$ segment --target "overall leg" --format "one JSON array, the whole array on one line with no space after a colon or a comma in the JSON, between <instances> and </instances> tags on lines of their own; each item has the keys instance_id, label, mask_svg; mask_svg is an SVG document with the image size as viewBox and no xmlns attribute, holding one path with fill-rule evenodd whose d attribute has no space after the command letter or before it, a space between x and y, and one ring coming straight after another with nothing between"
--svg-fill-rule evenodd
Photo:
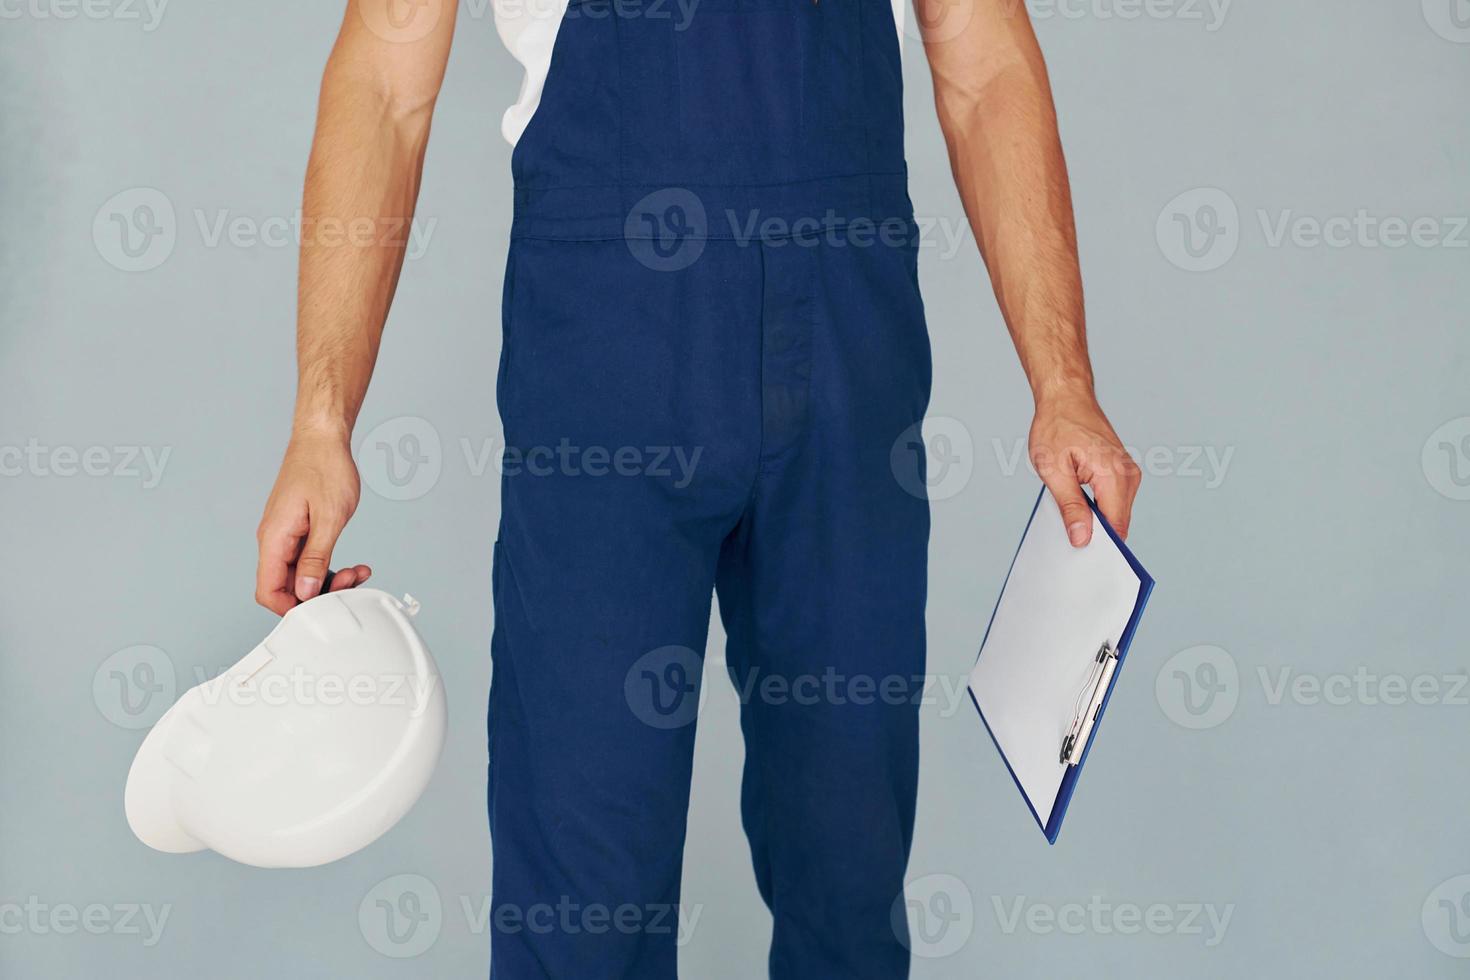
<instances>
[{"instance_id":1,"label":"overall leg","mask_svg":"<svg viewBox=\"0 0 1470 980\"><path fill-rule=\"evenodd\" d=\"M489 716L489 813L493 838L492 975L496 980L672 980L676 970L677 909L699 683L717 554L749 491L757 431L737 420L758 411L758 382L730 366L753 361L756 338L730 323L758 316L757 260L734 249L677 273L654 271L636 261L622 241L577 243L516 240L507 274L506 339L498 396L506 434L501 531L495 554L494 668Z\"/></svg>"},{"instance_id":2,"label":"overall leg","mask_svg":"<svg viewBox=\"0 0 1470 980\"><path fill-rule=\"evenodd\" d=\"M763 370L765 436L761 469L751 505L721 553L718 587L732 677L741 695L746 752L742 812L762 895L774 914L771 978L906 978L909 953L889 914L901 889L912 837L918 764L918 699L922 689L928 512L926 501L904 489L893 467L913 464L913 450L898 438L924 415L929 389L929 351L910 246L786 243L763 246L766 275Z\"/></svg>"}]
</instances>

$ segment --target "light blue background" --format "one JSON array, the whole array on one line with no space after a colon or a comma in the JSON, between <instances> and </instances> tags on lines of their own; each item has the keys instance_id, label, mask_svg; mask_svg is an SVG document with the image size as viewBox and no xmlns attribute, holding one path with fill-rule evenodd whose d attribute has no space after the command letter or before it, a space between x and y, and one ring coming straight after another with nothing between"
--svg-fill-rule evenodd
<instances>
[{"instance_id":1,"label":"light blue background","mask_svg":"<svg viewBox=\"0 0 1470 980\"><path fill-rule=\"evenodd\" d=\"M935 354L934 426L954 465L936 476L929 618L936 701L927 707L913 896L932 914L939 891L953 913L914 977L1460 977L1470 951L1469 749L1464 555L1470 542L1470 279L1467 91L1470 11L1462 0L1231 3L1219 20L1203 2L1034 3L1071 163L1099 394L1126 442L1151 459L1130 543L1159 582L1058 846L1046 847L960 689L1036 487L1017 454L1029 422L1028 395L972 244L926 247L922 268ZM367 460L363 503L338 553L376 566L376 585L423 599L421 623L448 683L453 729L438 774L418 807L386 838L339 864L300 873L255 871L214 856L155 855L133 839L121 815L122 782L143 731L125 726L112 671L151 658L183 688L235 661L272 624L252 602L255 526L284 444L293 389L294 248L208 242L220 215L260 222L296 211L323 61L337 27L338 4L169 4L151 30L147 8L103 4L69 20L40 1L0 14L0 463L0 973L7 977L481 977L487 963L483 713L488 677L490 547L498 514L496 472L468 461L499 436L493 392L510 179L498 118L520 83L483 4L465 4L426 167L419 220L435 222L426 253L408 263L358 433L431 429L440 473L414 500L385 500L382 461ZM681 955L685 977L759 977L770 924L756 894L737 820L740 745L733 692L714 670L699 739L684 900L701 916ZM913 194L919 215L943 232L962 228L919 44L905 44ZM156 190L176 213L173 243L151 271L119 270L109 200L140 187ZM1362 212L1376 219L1435 219L1418 243L1389 248L1380 231L1352 232L1341 246L1311 243L1311 224ZM387 932L374 898L400 894L404 874L439 894L443 913L416 936ZM12 909L33 899L49 908L109 906L101 935L24 923ZM1179 909L1163 935L1070 910L1091 904ZM112 905L169 909L156 944L118 925ZM156 487L132 475L118 446L170 453ZM1223 932L1179 927L1191 904L1231 915ZM1337 705L1289 687L1298 676L1348 695ZM1436 694L1392 705L1390 674ZM90 447L103 476L56 475ZM33 439L42 463L16 461Z\"/></svg>"}]
</instances>

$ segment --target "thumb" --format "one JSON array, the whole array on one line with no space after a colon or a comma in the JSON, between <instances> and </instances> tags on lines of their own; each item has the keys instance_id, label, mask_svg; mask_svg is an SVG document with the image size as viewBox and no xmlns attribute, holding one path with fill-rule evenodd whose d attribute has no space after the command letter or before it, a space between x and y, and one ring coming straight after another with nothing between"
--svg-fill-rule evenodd
<instances>
[{"instance_id":1,"label":"thumb","mask_svg":"<svg viewBox=\"0 0 1470 980\"><path fill-rule=\"evenodd\" d=\"M1049 473L1044 482L1058 503L1070 543L1075 547L1083 547L1091 541L1093 523L1092 514L1079 483L1071 472Z\"/></svg>"},{"instance_id":2,"label":"thumb","mask_svg":"<svg viewBox=\"0 0 1470 980\"><path fill-rule=\"evenodd\" d=\"M299 601L306 601L319 593L326 578L332 553L345 522L338 518L324 514L312 514L310 520L310 528L295 566L295 595Z\"/></svg>"}]
</instances>

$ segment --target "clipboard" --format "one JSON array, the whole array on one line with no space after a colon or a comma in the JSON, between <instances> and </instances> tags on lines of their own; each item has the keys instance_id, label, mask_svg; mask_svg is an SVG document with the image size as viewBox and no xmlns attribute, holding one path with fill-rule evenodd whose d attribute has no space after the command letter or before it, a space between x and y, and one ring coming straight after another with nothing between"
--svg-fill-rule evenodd
<instances>
[{"instance_id":1,"label":"clipboard","mask_svg":"<svg viewBox=\"0 0 1470 980\"><path fill-rule=\"evenodd\" d=\"M1075 548L1070 544L1056 499L1043 488L1038 496L994 610L969 681L969 690L983 723L1047 842L1054 845L1154 582L1087 496L1093 519L1093 536L1087 547Z\"/></svg>"}]
</instances>

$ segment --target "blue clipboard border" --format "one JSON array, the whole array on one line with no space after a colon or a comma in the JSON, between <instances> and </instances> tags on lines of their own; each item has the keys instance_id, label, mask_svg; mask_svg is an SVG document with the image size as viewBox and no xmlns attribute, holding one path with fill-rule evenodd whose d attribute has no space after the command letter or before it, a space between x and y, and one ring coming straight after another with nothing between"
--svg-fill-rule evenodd
<instances>
[{"instance_id":1,"label":"blue clipboard border","mask_svg":"<svg viewBox=\"0 0 1470 980\"><path fill-rule=\"evenodd\" d=\"M1140 580L1139 592L1127 623L1119 639L1117 652L1119 662L1099 708L1097 718L1081 758L1064 775L1048 822L1043 822L1031 802L994 735L972 690L967 687L981 721L1002 759L1023 801L1050 844L1054 845L1058 838L1063 820L1082 770L1100 729L1105 711L1120 677L1130 645L1155 582L1116 533L1085 489L1084 497L1103 528ZM1016 560L1044 495L1048 492L1044 486L1037 497L1011 563L981 644L982 653Z\"/></svg>"}]
</instances>

